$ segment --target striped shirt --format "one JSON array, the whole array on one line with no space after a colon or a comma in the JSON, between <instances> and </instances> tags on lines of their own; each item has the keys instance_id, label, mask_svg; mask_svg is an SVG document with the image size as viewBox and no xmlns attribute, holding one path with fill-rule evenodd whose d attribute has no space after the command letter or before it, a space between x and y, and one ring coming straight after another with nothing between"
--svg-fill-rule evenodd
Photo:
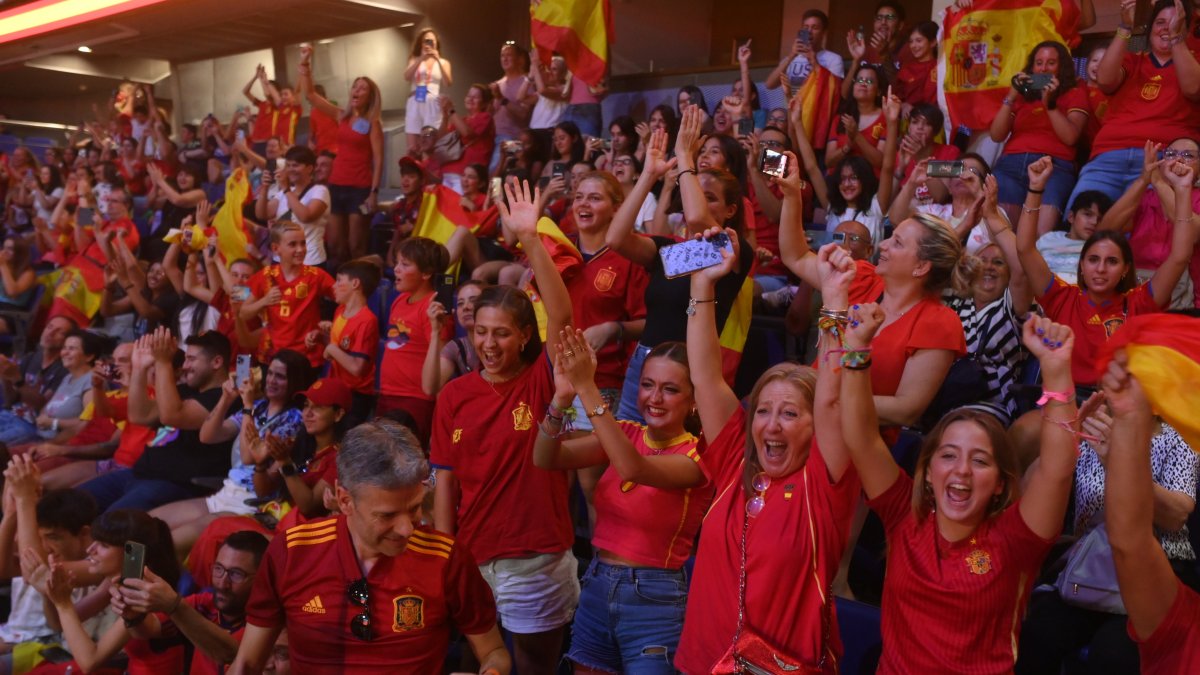
<instances>
[{"instance_id":1,"label":"striped shirt","mask_svg":"<svg viewBox=\"0 0 1200 675\"><path fill-rule=\"evenodd\" d=\"M1016 413L1015 382L1017 371L1026 356L1021 340L1021 323L1015 313L1010 292L1006 289L1002 297L979 309L971 297L964 298L948 294L943 298L946 305L957 313L962 323L967 345L968 354L979 361L987 375L988 394L980 403L982 407L992 412L1007 425Z\"/></svg>"}]
</instances>

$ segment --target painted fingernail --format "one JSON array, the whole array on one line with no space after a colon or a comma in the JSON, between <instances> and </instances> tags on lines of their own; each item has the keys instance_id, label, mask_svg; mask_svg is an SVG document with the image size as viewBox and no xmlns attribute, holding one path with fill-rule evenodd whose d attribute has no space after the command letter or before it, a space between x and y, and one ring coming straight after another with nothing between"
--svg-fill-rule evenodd
<instances>
[{"instance_id":1,"label":"painted fingernail","mask_svg":"<svg viewBox=\"0 0 1200 675\"><path fill-rule=\"evenodd\" d=\"M1048 338L1043 338L1042 340L1043 344L1048 346L1049 344L1050 346L1051 342Z\"/></svg>"},{"instance_id":2,"label":"painted fingernail","mask_svg":"<svg viewBox=\"0 0 1200 675\"><path fill-rule=\"evenodd\" d=\"M1057 342L1055 342L1055 347L1058 348L1062 346L1063 346L1063 342L1059 341Z\"/></svg>"},{"instance_id":3,"label":"painted fingernail","mask_svg":"<svg viewBox=\"0 0 1200 675\"><path fill-rule=\"evenodd\" d=\"M1038 328L1036 331L1036 333L1040 336L1045 335L1045 333L1043 329L1042 328Z\"/></svg>"},{"instance_id":4,"label":"painted fingernail","mask_svg":"<svg viewBox=\"0 0 1200 675\"><path fill-rule=\"evenodd\" d=\"M856 304L852 306L853 309L858 310L860 307L860 305Z\"/></svg>"},{"instance_id":5,"label":"painted fingernail","mask_svg":"<svg viewBox=\"0 0 1200 675\"><path fill-rule=\"evenodd\" d=\"M860 322L856 320L855 320L850 323L851 327L856 327L858 326Z\"/></svg>"}]
</instances>

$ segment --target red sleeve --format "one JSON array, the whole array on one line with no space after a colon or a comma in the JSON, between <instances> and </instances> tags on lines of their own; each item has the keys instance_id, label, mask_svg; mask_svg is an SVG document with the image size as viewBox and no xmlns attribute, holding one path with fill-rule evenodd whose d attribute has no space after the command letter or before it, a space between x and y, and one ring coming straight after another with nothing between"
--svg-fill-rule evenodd
<instances>
[{"instance_id":1,"label":"red sleeve","mask_svg":"<svg viewBox=\"0 0 1200 675\"><path fill-rule=\"evenodd\" d=\"M1130 291L1126 294L1129 304L1129 309L1131 313L1136 314L1155 313L1163 310L1155 301L1152 294L1151 286L1151 282L1147 281Z\"/></svg>"},{"instance_id":2,"label":"red sleeve","mask_svg":"<svg viewBox=\"0 0 1200 675\"><path fill-rule=\"evenodd\" d=\"M942 349L954 351L957 357L966 354L966 343L962 322L954 311L939 303L927 307L918 320L918 324L905 347L907 355L923 349Z\"/></svg>"},{"instance_id":3,"label":"red sleeve","mask_svg":"<svg viewBox=\"0 0 1200 675\"><path fill-rule=\"evenodd\" d=\"M746 441L745 434L746 412L739 406L716 437L711 443L707 442L703 443L700 450L701 458L701 467L709 481L722 486L727 477L736 472L744 455Z\"/></svg>"},{"instance_id":4,"label":"red sleeve","mask_svg":"<svg viewBox=\"0 0 1200 675\"><path fill-rule=\"evenodd\" d=\"M642 319L646 317L645 294L649 279L649 274L643 266L630 264L628 268L631 276L630 281L627 285L627 289L625 301L625 309L627 316L631 319Z\"/></svg>"},{"instance_id":5,"label":"red sleeve","mask_svg":"<svg viewBox=\"0 0 1200 675\"><path fill-rule=\"evenodd\" d=\"M317 283L318 289L318 294L322 297L333 299L333 290L334 280L332 276L320 268L313 268L318 274L318 279ZM368 295L376 289L371 289L368 291L365 289L364 290Z\"/></svg>"},{"instance_id":6,"label":"red sleeve","mask_svg":"<svg viewBox=\"0 0 1200 675\"><path fill-rule=\"evenodd\" d=\"M856 262L857 271L849 292L849 300L850 304L873 303L879 300L884 290L884 282L876 273L875 266L867 261L861 260Z\"/></svg>"},{"instance_id":7,"label":"red sleeve","mask_svg":"<svg viewBox=\"0 0 1200 675\"><path fill-rule=\"evenodd\" d=\"M913 481L905 472L900 471L892 485L881 494L867 501L869 508L877 514L885 526L885 530L889 533L902 523L912 514L911 495Z\"/></svg>"},{"instance_id":8,"label":"red sleeve","mask_svg":"<svg viewBox=\"0 0 1200 675\"><path fill-rule=\"evenodd\" d=\"M1050 285L1043 292L1036 296L1037 303L1042 307L1048 317L1060 323L1069 304L1074 301L1075 297L1079 291L1078 287L1067 283L1055 275Z\"/></svg>"},{"instance_id":9,"label":"red sleeve","mask_svg":"<svg viewBox=\"0 0 1200 675\"><path fill-rule=\"evenodd\" d=\"M138 229L132 220L127 219L121 222L121 229L126 233L124 240L131 251L136 251L140 242L140 235Z\"/></svg>"},{"instance_id":10,"label":"red sleeve","mask_svg":"<svg viewBox=\"0 0 1200 675\"><path fill-rule=\"evenodd\" d=\"M1058 98L1056 105L1058 109L1066 112L1077 111L1090 115L1090 109L1086 91L1077 87L1073 87Z\"/></svg>"},{"instance_id":11,"label":"red sleeve","mask_svg":"<svg viewBox=\"0 0 1200 675\"><path fill-rule=\"evenodd\" d=\"M443 389L437 399L434 416L433 426L430 439L430 462L436 468L453 470L456 463L456 445L452 443L451 434L453 400L447 396L447 390Z\"/></svg>"},{"instance_id":12,"label":"red sleeve","mask_svg":"<svg viewBox=\"0 0 1200 675\"><path fill-rule=\"evenodd\" d=\"M265 268L254 273L248 282L248 287L255 298L262 298L267 292L268 284L266 276L266 271L270 268Z\"/></svg>"},{"instance_id":13,"label":"red sleeve","mask_svg":"<svg viewBox=\"0 0 1200 675\"><path fill-rule=\"evenodd\" d=\"M255 576L254 584L246 608L247 623L262 627L271 628L284 626L286 621L282 600L278 592L276 577L281 576L286 566L286 536L277 536L271 542Z\"/></svg>"},{"instance_id":14,"label":"red sleeve","mask_svg":"<svg viewBox=\"0 0 1200 675\"><path fill-rule=\"evenodd\" d=\"M108 400L108 405L112 414L109 418L114 421L126 421L128 418L128 396L123 394L121 395L113 395L117 392L111 392L106 395Z\"/></svg>"},{"instance_id":15,"label":"red sleeve","mask_svg":"<svg viewBox=\"0 0 1200 675\"><path fill-rule=\"evenodd\" d=\"M446 568L446 578L444 584L448 612L456 628L465 635L478 635L486 632L496 625L497 617L495 602L491 589L480 573L476 564L464 547L456 543L451 551Z\"/></svg>"},{"instance_id":16,"label":"red sleeve","mask_svg":"<svg viewBox=\"0 0 1200 675\"><path fill-rule=\"evenodd\" d=\"M350 336L350 348L345 350L352 355L365 358L372 362L376 360L379 338L378 319L369 308L363 308L359 315L355 315L356 324ZM363 318L359 319L360 314Z\"/></svg>"}]
</instances>

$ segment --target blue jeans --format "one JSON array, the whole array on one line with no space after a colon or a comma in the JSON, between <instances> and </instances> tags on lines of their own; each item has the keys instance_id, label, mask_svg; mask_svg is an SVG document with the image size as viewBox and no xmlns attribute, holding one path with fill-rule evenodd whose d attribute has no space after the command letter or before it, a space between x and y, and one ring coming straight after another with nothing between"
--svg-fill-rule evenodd
<instances>
[{"instance_id":1,"label":"blue jeans","mask_svg":"<svg viewBox=\"0 0 1200 675\"><path fill-rule=\"evenodd\" d=\"M79 486L83 490L91 494L101 512L122 508L131 508L147 511L167 503L194 498L201 494L200 490L169 481L152 479L136 479L132 469L122 469L96 477Z\"/></svg>"},{"instance_id":2,"label":"blue jeans","mask_svg":"<svg viewBox=\"0 0 1200 675\"><path fill-rule=\"evenodd\" d=\"M0 410L0 443L10 446L41 440L36 426L8 410Z\"/></svg>"},{"instance_id":3,"label":"blue jeans","mask_svg":"<svg viewBox=\"0 0 1200 675\"><path fill-rule=\"evenodd\" d=\"M652 348L639 343L630 358L622 388L620 401L616 415L616 419L632 421L641 424L646 424L638 405L638 395L640 387L640 378L645 358Z\"/></svg>"},{"instance_id":4,"label":"blue jeans","mask_svg":"<svg viewBox=\"0 0 1200 675\"><path fill-rule=\"evenodd\" d=\"M601 107L600 103L584 103L582 104L570 104L565 109L561 121L570 121L576 124L583 135L600 138L603 130ZM582 86L586 84L578 83Z\"/></svg>"},{"instance_id":5,"label":"blue jeans","mask_svg":"<svg viewBox=\"0 0 1200 675\"><path fill-rule=\"evenodd\" d=\"M572 661L586 667L629 675L672 674L676 672L672 664L680 640L687 599L686 571L608 565L594 557L581 582L582 588L573 626L571 643L567 656Z\"/></svg>"},{"instance_id":6,"label":"blue jeans","mask_svg":"<svg viewBox=\"0 0 1200 675\"><path fill-rule=\"evenodd\" d=\"M1144 150L1140 147L1108 151L1098 155L1084 166L1067 203L1068 207L1073 204L1077 195L1088 190L1096 190L1105 194L1115 202L1119 199L1128 186L1140 176L1143 168Z\"/></svg>"},{"instance_id":7,"label":"blue jeans","mask_svg":"<svg viewBox=\"0 0 1200 675\"><path fill-rule=\"evenodd\" d=\"M1044 156L1038 153L1003 154L992 169L997 178L999 191L998 200L1000 204L1022 204L1029 187L1027 167ZM1058 158L1052 158L1053 171L1044 189L1042 204L1055 207L1061 215L1066 213L1067 199L1076 180L1076 171L1074 163Z\"/></svg>"}]
</instances>

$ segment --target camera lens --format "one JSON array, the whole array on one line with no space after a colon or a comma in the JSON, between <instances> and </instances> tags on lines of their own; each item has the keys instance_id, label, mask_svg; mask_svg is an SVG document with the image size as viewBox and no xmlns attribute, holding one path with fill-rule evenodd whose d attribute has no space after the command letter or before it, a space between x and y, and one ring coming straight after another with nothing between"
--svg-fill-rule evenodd
<instances>
[{"instance_id":1,"label":"camera lens","mask_svg":"<svg viewBox=\"0 0 1200 675\"><path fill-rule=\"evenodd\" d=\"M125 552L128 553L132 553L133 548L132 545L131 545L127 543L124 548Z\"/></svg>"}]
</instances>

